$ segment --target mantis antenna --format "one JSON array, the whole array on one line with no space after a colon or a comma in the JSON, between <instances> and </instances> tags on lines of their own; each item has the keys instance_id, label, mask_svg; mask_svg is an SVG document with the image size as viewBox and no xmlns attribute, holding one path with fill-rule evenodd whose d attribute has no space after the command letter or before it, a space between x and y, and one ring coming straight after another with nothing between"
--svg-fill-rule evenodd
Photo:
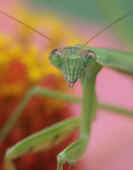
<instances>
[{"instance_id":1,"label":"mantis antenna","mask_svg":"<svg viewBox=\"0 0 133 170\"><path fill-rule=\"evenodd\" d=\"M0 13L4 15L5 16L6 16L11 19L23 25L34 32L35 32L41 36L48 40L53 40L44 34L40 32L31 26L27 24L26 24L22 21L13 16L12 16L8 14L2 10L0 10Z\"/></svg>"},{"instance_id":2,"label":"mantis antenna","mask_svg":"<svg viewBox=\"0 0 133 170\"><path fill-rule=\"evenodd\" d=\"M128 11L128 12L121 16L117 18L109 24L104 27L102 27L104 28L94 34L89 40L85 42L85 46L86 45L93 40L99 36L114 25L114 24L118 23L124 19L125 18L133 14L133 9L131 10ZM41 36L48 40L53 40L41 32L37 30L31 26L27 24L26 24L22 21L13 16L12 16L8 14L2 10L0 8L0 12L3 16L4 15L13 20L23 25L34 32L35 32Z\"/></svg>"},{"instance_id":3,"label":"mantis antenna","mask_svg":"<svg viewBox=\"0 0 133 170\"><path fill-rule=\"evenodd\" d=\"M121 16L112 21L112 22L104 27L102 27L104 28L94 34L85 44L86 45L93 40L99 36L103 33L110 28L115 24L120 22L121 21L125 18L133 14L133 9L131 10L128 11L128 12Z\"/></svg>"}]
</instances>

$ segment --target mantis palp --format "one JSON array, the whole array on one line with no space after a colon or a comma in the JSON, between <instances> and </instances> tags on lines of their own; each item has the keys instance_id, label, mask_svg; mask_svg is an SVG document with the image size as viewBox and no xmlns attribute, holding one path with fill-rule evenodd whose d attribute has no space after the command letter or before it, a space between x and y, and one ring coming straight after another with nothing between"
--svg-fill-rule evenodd
<instances>
[{"instance_id":1,"label":"mantis palp","mask_svg":"<svg viewBox=\"0 0 133 170\"><path fill-rule=\"evenodd\" d=\"M78 45L56 49L53 50L50 55L50 59L51 63L59 69L63 74L69 85L72 87L76 82L79 78L81 81L83 94L82 98L78 98L70 95L64 94L47 89L44 89L40 87L36 87L30 90L22 102L16 109L16 111L11 119L8 120L5 126L0 133L1 138L0 142L2 142L6 136L8 132L13 126L27 103L33 95L37 95L48 96L59 99L71 102L78 102L82 104L82 113L80 118L73 118L60 122L31 136L26 138L18 143L14 146L7 150L5 157L5 168L8 170L14 170L15 168L13 160L27 153L39 152L43 149L49 148L57 144L66 138L72 131L76 129L80 129L80 136L78 140L70 145L60 153L57 157L57 170L63 170L63 166L65 162L72 164L76 162L81 159L85 152L88 145L91 129L91 125L96 116L96 112L100 105L96 95L95 87L97 75L104 66L110 67L124 73L133 74L133 59L132 54L127 53L109 49L88 47L87 44L113 25L113 24L117 23L133 13L133 9L124 15L118 18L98 32L83 45ZM50 41L50 38L44 35L30 26L0 10L0 13L5 15L10 18L24 25L29 28L33 31L39 34ZM131 113L116 107L110 107L107 109L113 110L120 113Z\"/></svg>"}]
</instances>

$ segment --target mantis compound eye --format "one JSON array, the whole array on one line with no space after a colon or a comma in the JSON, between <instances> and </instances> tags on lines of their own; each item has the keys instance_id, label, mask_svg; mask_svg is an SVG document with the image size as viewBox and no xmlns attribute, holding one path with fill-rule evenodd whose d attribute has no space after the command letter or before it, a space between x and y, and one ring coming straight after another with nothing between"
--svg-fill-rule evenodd
<instances>
[{"instance_id":1,"label":"mantis compound eye","mask_svg":"<svg viewBox=\"0 0 133 170\"><path fill-rule=\"evenodd\" d=\"M60 68L62 65L63 59L62 55L63 56L62 52L60 50L56 49L55 49L51 52L50 56L50 60L52 64L58 68Z\"/></svg>"},{"instance_id":2,"label":"mantis compound eye","mask_svg":"<svg viewBox=\"0 0 133 170\"><path fill-rule=\"evenodd\" d=\"M80 56L84 59L82 60L83 62L83 66L86 67L92 66L96 61L96 55L93 51L86 49L82 51L81 50Z\"/></svg>"},{"instance_id":3,"label":"mantis compound eye","mask_svg":"<svg viewBox=\"0 0 133 170\"><path fill-rule=\"evenodd\" d=\"M51 53L51 55L61 56L62 55L61 51L57 50L59 49L54 49Z\"/></svg>"},{"instance_id":4,"label":"mantis compound eye","mask_svg":"<svg viewBox=\"0 0 133 170\"><path fill-rule=\"evenodd\" d=\"M92 59L96 59L96 55L93 51L89 50L87 50L87 55L89 59L94 58Z\"/></svg>"},{"instance_id":5,"label":"mantis compound eye","mask_svg":"<svg viewBox=\"0 0 133 170\"><path fill-rule=\"evenodd\" d=\"M84 51L83 49L80 53L80 56L85 57L89 59L93 58L94 60L96 57L96 55L93 51L86 49Z\"/></svg>"}]
</instances>

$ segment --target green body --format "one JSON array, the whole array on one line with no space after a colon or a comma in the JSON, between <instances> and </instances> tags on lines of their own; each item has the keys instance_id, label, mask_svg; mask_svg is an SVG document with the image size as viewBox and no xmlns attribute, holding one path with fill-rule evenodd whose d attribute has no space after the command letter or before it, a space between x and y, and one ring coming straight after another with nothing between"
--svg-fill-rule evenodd
<instances>
[{"instance_id":1,"label":"green body","mask_svg":"<svg viewBox=\"0 0 133 170\"><path fill-rule=\"evenodd\" d=\"M91 131L91 123L95 120L96 116L96 111L101 108L122 114L127 115L133 116L133 112L128 111L124 108L120 108L115 106L111 106L104 104L100 104L97 98L95 88L97 75L101 69L105 66L110 67L119 71L125 72L129 74L133 74L133 54L130 54L117 51L100 48L93 48L81 45L76 45L78 46L66 47L61 49L57 49L51 52L50 57L51 63L56 66L60 70L71 87L75 84L78 79L82 80L81 81L83 98L79 98L47 89L44 89L40 87L36 87L31 90L25 97L23 102L19 105L14 114L7 122L0 134L1 138L0 142L2 142L6 136L9 130L12 128L19 117L25 106L34 94L35 95L49 96L53 98L57 98L59 100L64 100L70 102L74 102L81 103L82 107L82 112L80 118L75 118L66 120L51 127L41 131L38 133L24 139L8 150L5 156L5 166L6 170L14 170L15 168L13 161L16 158L28 153L37 152L54 146L66 138L73 130L78 129L80 130L80 135L79 139L66 148L58 155L57 160L57 170L63 170L63 164L67 161L70 165L81 159L85 152L88 145ZM54 145L52 144L54 140Z\"/></svg>"}]
</instances>

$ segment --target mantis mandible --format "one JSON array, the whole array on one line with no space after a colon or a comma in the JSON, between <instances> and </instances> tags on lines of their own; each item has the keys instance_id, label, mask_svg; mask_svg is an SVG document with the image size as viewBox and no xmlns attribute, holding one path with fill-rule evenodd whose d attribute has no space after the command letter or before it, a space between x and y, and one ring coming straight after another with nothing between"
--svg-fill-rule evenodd
<instances>
[{"instance_id":1,"label":"mantis mandible","mask_svg":"<svg viewBox=\"0 0 133 170\"><path fill-rule=\"evenodd\" d=\"M50 56L50 60L52 64L56 67L62 72L70 87L73 87L79 78L82 86L82 98L79 98L66 94L39 87L35 87L29 91L22 102L18 106L14 114L7 122L5 126L0 133L0 143L2 143L10 129L12 128L22 112L24 108L33 95L49 96L60 100L64 100L69 102L80 103L82 104L82 113L80 118L73 118L65 120L41 131L26 138L18 143L14 146L7 150L4 161L6 170L14 170L15 168L13 160L25 154L29 153L38 152L45 149L52 147L60 142L66 138L73 130L78 129L80 130L80 136L78 140L74 142L57 155L57 170L63 170L63 166L65 162L72 164L76 162L81 159L85 152L88 145L91 131L91 126L96 117L96 111L101 107L105 107L100 105L96 95L95 87L97 75L104 66L110 67L124 73L133 74L133 54L122 52L116 50L112 50L101 48L88 47L87 44L108 29L113 25L121 21L132 14L133 10L129 10L125 15L119 17L110 24L106 26L101 30L92 36L85 44L81 45L77 45L55 49L51 52ZM0 13L25 26L49 40L51 39L37 30L26 24L14 17L9 15L0 9ZM127 114L132 115L131 111L128 111L123 108L119 108L115 106L106 106L105 109L111 110L123 114Z\"/></svg>"}]
</instances>

